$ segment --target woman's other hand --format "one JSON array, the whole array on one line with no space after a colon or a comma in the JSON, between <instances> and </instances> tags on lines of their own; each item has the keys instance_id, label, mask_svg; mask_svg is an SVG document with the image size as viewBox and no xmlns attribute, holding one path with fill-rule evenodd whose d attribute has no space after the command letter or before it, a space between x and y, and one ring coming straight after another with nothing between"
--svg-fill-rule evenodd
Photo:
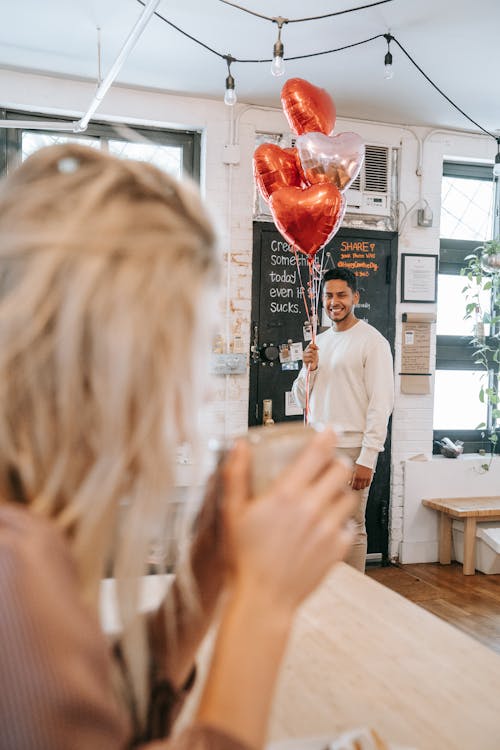
<instances>
[{"instance_id":1,"label":"woman's other hand","mask_svg":"<svg viewBox=\"0 0 500 750\"><path fill-rule=\"evenodd\" d=\"M238 589L259 591L259 599L266 593L275 608L279 604L292 611L313 591L333 564L344 557L352 540L352 534L347 524L353 510L353 498L347 485L353 471L341 460L334 458L334 435L330 429L314 436L296 460L276 479L265 493L255 498L250 497L250 472L251 450L246 441L240 441L228 457L223 468L224 502L224 521L233 586Z\"/></svg>"},{"instance_id":2,"label":"woman's other hand","mask_svg":"<svg viewBox=\"0 0 500 750\"><path fill-rule=\"evenodd\" d=\"M352 539L347 523L354 508L353 496L346 486L352 471L341 461L333 458L334 437L330 429L314 437L295 461L273 482L265 493L252 498L250 487L251 450L248 443L240 440L228 456L222 469L224 534L230 578L230 590L219 628L210 669L197 715L200 721L219 729L252 747L261 747L265 740L268 719L275 684L296 609L307 595L313 591L333 564L344 556Z\"/></svg>"},{"instance_id":3,"label":"woman's other hand","mask_svg":"<svg viewBox=\"0 0 500 750\"><path fill-rule=\"evenodd\" d=\"M221 474L221 468L220 463L208 480L202 504L195 523L191 552L191 563L200 598L200 602L205 609L212 610L223 588L226 571L224 556L223 522L221 516L221 500L223 492Z\"/></svg>"}]
</instances>

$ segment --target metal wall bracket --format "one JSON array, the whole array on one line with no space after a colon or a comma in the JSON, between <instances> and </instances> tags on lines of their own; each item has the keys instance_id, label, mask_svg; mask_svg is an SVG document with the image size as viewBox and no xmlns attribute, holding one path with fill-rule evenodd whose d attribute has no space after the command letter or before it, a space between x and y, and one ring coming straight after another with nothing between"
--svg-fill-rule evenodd
<instances>
[{"instance_id":1,"label":"metal wall bracket","mask_svg":"<svg viewBox=\"0 0 500 750\"><path fill-rule=\"evenodd\" d=\"M211 363L211 373L217 375L228 375L245 374L247 366L247 358L246 354L235 353L229 354L212 354Z\"/></svg>"}]
</instances>

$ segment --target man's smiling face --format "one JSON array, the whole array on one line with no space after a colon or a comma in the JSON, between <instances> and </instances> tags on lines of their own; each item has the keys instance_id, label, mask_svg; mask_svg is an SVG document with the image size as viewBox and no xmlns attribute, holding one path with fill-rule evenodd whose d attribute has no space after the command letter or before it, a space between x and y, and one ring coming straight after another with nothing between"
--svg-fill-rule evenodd
<instances>
[{"instance_id":1,"label":"man's smiling face","mask_svg":"<svg viewBox=\"0 0 500 750\"><path fill-rule=\"evenodd\" d=\"M353 292L345 280L333 279L325 282L323 292L323 304L326 311L327 315L333 323L338 324L349 319L353 315L354 307L359 301L359 292Z\"/></svg>"}]
</instances>

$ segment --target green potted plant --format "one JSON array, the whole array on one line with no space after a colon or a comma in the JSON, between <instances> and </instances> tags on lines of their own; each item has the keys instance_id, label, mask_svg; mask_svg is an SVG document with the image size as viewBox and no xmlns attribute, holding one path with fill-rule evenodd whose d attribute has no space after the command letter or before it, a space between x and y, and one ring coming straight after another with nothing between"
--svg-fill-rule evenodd
<instances>
[{"instance_id":1,"label":"green potted plant","mask_svg":"<svg viewBox=\"0 0 500 750\"><path fill-rule=\"evenodd\" d=\"M498 367L500 359L500 239L488 241L476 248L475 252L465 257L467 264L460 273L466 277L467 282L462 291L465 295L466 303L464 318L474 320L472 343L472 359L475 365L484 370L484 376L480 387L479 398L482 403L486 403L489 417L489 424L482 422L476 428L486 430L491 447L492 458L498 442L498 421L500 417ZM482 298L487 291L491 291L491 309L482 311ZM487 324L491 325L489 335L485 336L485 328ZM490 464L482 465L485 469L489 468Z\"/></svg>"}]
</instances>

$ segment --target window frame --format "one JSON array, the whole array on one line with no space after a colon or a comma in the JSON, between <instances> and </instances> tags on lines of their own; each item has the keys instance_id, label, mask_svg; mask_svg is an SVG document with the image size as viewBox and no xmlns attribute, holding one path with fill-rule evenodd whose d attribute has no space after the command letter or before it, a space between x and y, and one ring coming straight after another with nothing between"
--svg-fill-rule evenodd
<instances>
[{"instance_id":1,"label":"window frame","mask_svg":"<svg viewBox=\"0 0 500 750\"><path fill-rule=\"evenodd\" d=\"M182 162L183 174L199 183L200 179L201 145L201 132L197 130L169 129L132 125L125 123L119 123L138 135L154 143L167 146L182 147ZM8 173L18 165L20 161L22 148L22 131L29 131L29 128L0 128L0 174ZM101 121L92 121L86 130L80 134L68 132L68 135L80 135L105 141L114 140L128 140L117 131L113 123ZM47 116L13 110L0 109L0 116L4 119L30 121L36 122L47 121ZM75 118L61 117L50 117L50 119L59 122L73 122ZM55 132L49 129L40 130L36 127L36 132L50 134Z\"/></svg>"},{"instance_id":2,"label":"window frame","mask_svg":"<svg viewBox=\"0 0 500 750\"><path fill-rule=\"evenodd\" d=\"M478 370L472 359L472 336L436 335L436 361L435 370ZM440 238L440 247L438 275L460 275L461 269L466 267L465 257L475 251L482 241ZM487 437L488 427L482 429L447 429L433 429L433 454L439 454L440 446L435 443L446 436L453 440L462 440L464 444L464 453L471 453L480 451L491 452L491 445ZM471 179L492 182L492 166L487 164L462 163L445 161L443 165L443 177L455 177L461 179ZM499 373L499 365L491 360L488 381L491 386L495 375ZM494 198L495 204L494 217L498 211L499 201L499 184L496 180ZM487 340L496 332L493 327ZM488 412L488 423L491 424L491 414Z\"/></svg>"}]
</instances>

